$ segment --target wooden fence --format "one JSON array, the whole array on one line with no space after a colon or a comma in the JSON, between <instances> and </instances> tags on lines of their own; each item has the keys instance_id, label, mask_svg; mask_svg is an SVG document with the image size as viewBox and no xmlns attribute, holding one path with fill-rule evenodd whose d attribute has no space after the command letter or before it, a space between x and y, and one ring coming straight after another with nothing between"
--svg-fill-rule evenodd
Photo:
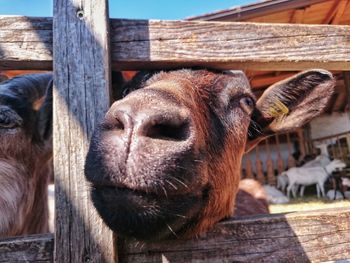
<instances>
[{"instance_id":1,"label":"wooden fence","mask_svg":"<svg viewBox=\"0 0 350 263\"><path fill-rule=\"evenodd\" d=\"M245 155L242 164L242 178L254 178L263 184L276 185L276 176L287 169L300 165L302 161L307 162L319 154L328 155L332 159L339 159L343 161L350 167L350 131L340 133L314 139L309 138L304 136L305 131L300 128L293 133L277 134L273 137L265 139L256 146L254 151ZM298 155L298 159L297 161L293 155L295 153L294 144L297 144ZM350 170L348 167L345 172L350 175ZM281 144L281 140L285 140L283 144ZM283 145L284 150L280 149Z\"/></svg>"},{"instance_id":2,"label":"wooden fence","mask_svg":"<svg viewBox=\"0 0 350 263\"><path fill-rule=\"evenodd\" d=\"M293 155L295 149L294 148L291 138L298 143L299 156L301 160L306 155L303 131L301 128L293 133L277 134L260 142L255 148L254 151L245 154L242 163L242 178L253 178L257 180L261 183L276 186L277 182L277 175L288 169L288 168L297 166L297 161ZM281 145L281 138L285 141ZM286 149L281 149L282 147Z\"/></svg>"},{"instance_id":3,"label":"wooden fence","mask_svg":"<svg viewBox=\"0 0 350 263\"><path fill-rule=\"evenodd\" d=\"M56 235L45 235L7 239L0 242L0 262L119 262L200 262L302 262L350 259L350 209L267 216L233 220L221 223L211 232L195 240L181 241L159 244L142 244L132 241L117 240L98 217L88 198L87 186L84 180L83 167L89 139L94 128L109 106L110 68L119 69L171 68L193 66L269 70L300 70L313 67L335 70L350 70L350 26L235 23L188 21L108 20L108 0L54 0L54 18L0 17L0 69L54 69L54 162L56 193Z\"/></svg>"}]
</instances>

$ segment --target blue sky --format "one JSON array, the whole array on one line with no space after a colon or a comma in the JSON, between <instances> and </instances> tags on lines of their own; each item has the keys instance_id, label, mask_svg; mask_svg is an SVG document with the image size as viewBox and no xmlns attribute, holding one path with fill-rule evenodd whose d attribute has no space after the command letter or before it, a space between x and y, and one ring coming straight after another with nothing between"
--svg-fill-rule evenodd
<instances>
[{"instance_id":1,"label":"blue sky","mask_svg":"<svg viewBox=\"0 0 350 263\"><path fill-rule=\"evenodd\" d=\"M109 0L110 12L110 17L117 18L153 19L182 19L191 16L197 15L246 4L255 2L258 0L177 0L168 1L166 0L131 0L125 1ZM52 16L52 0L0 0L0 15L15 15L38 16Z\"/></svg>"}]
</instances>

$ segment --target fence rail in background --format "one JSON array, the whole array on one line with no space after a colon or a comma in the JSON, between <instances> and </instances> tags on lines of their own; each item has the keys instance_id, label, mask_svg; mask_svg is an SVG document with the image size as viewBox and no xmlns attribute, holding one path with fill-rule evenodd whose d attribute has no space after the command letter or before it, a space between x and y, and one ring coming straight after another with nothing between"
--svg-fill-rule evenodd
<instances>
[{"instance_id":1,"label":"fence rail in background","mask_svg":"<svg viewBox=\"0 0 350 263\"><path fill-rule=\"evenodd\" d=\"M291 167L295 167L297 163L293 156L294 152L293 145L297 140L299 149L304 148L304 138L299 128L296 132L283 134L284 133L277 134L273 137L268 138L260 142L253 152L246 153L242 162L242 178L253 178L257 180L262 184L268 184L276 187L276 176ZM255 170L252 166L252 159L255 159ZM300 151L301 158L305 155L305 151ZM282 149L283 144L285 149Z\"/></svg>"},{"instance_id":2,"label":"fence rail in background","mask_svg":"<svg viewBox=\"0 0 350 263\"><path fill-rule=\"evenodd\" d=\"M242 178L254 178L263 184L276 185L276 176L291 167L299 165L297 161L309 161L317 155L317 151L320 154L325 154L325 149L327 149L330 159L339 159L343 161L350 167L350 131L340 133L320 138L310 139L312 138L305 138L304 133L302 129L298 129L295 133L277 134L274 137L274 141L268 138L260 143L253 152L255 153L255 157L253 158L250 153L246 154L242 163ZM294 153L293 144L297 142L300 153L299 159L295 160L293 155ZM289 154L282 156L281 143L281 139L285 139L284 144L285 142ZM346 169L346 175L350 177L350 169ZM321 147L325 148L321 151L317 149L319 145L324 145ZM255 163L255 169L251 166ZM260 152L262 148L265 152ZM272 157L272 153L274 153L274 157ZM304 160L306 155L308 158ZM251 159L255 159L254 163ZM291 137L294 137L292 142Z\"/></svg>"}]
</instances>

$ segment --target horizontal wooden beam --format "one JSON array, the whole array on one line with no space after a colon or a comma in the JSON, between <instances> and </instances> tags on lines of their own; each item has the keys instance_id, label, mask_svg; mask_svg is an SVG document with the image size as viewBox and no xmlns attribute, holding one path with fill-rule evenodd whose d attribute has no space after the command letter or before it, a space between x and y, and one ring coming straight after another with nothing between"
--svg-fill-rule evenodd
<instances>
[{"instance_id":1,"label":"horizontal wooden beam","mask_svg":"<svg viewBox=\"0 0 350 263\"><path fill-rule=\"evenodd\" d=\"M231 22L169 21L121 20L114 20L111 25L112 61L117 61L121 68L157 67L200 66L222 68L234 68L264 70L298 70L319 67L335 70L344 70L350 67L350 26L306 25L284 24L238 23Z\"/></svg>"},{"instance_id":2,"label":"horizontal wooden beam","mask_svg":"<svg viewBox=\"0 0 350 263\"><path fill-rule=\"evenodd\" d=\"M323 68L331 70L350 70L350 26L316 25L274 24L223 22L185 21L120 20L111 19L111 52L114 68L118 69L171 68L198 66L228 69L263 70L302 70L308 68ZM52 20L48 18L0 17L0 69L49 69L52 65Z\"/></svg>"},{"instance_id":3,"label":"horizontal wooden beam","mask_svg":"<svg viewBox=\"0 0 350 263\"><path fill-rule=\"evenodd\" d=\"M343 260L350 259L350 220L350 207L338 209L302 212L280 215L260 216L238 220L230 220L219 223L214 230L201 238L185 241L164 242L157 244L141 244L137 242L119 242L119 263L132 262L226 262L317 262Z\"/></svg>"},{"instance_id":4,"label":"horizontal wooden beam","mask_svg":"<svg viewBox=\"0 0 350 263\"><path fill-rule=\"evenodd\" d=\"M0 16L0 69L52 69L52 18L40 18L17 16Z\"/></svg>"},{"instance_id":5,"label":"horizontal wooden beam","mask_svg":"<svg viewBox=\"0 0 350 263\"><path fill-rule=\"evenodd\" d=\"M43 235L35 235L23 237L17 237L1 239L0 242L0 262L53 262L54 243L52 234L47 234Z\"/></svg>"},{"instance_id":6,"label":"horizontal wooden beam","mask_svg":"<svg viewBox=\"0 0 350 263\"><path fill-rule=\"evenodd\" d=\"M259 262L314 262L343 260L350 259L350 220L350 207L284 214L268 215L229 220L221 222L210 232L196 239L181 241L172 241L157 243L142 243L135 241L118 240L119 262L202 262ZM24 261L29 262L53 262L53 246L54 240L52 234L10 238L0 240L0 262Z\"/></svg>"}]
</instances>

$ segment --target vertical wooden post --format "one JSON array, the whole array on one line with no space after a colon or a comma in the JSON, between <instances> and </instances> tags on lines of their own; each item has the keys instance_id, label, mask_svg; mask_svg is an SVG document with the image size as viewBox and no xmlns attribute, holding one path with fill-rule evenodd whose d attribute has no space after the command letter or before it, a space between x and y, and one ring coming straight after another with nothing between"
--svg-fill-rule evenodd
<instances>
[{"instance_id":1,"label":"vertical wooden post","mask_svg":"<svg viewBox=\"0 0 350 263\"><path fill-rule=\"evenodd\" d=\"M275 186L276 184L276 179L274 171L274 167L271 155L271 151L268 139L266 139L265 142L266 150L267 154L266 159L267 177L267 181L269 185Z\"/></svg>"},{"instance_id":2,"label":"vertical wooden post","mask_svg":"<svg viewBox=\"0 0 350 263\"><path fill-rule=\"evenodd\" d=\"M298 140L299 144L300 152L301 153L299 159L299 161L304 159L304 158L306 155L305 142L304 133L303 129L299 128L297 131Z\"/></svg>"},{"instance_id":3,"label":"vertical wooden post","mask_svg":"<svg viewBox=\"0 0 350 263\"><path fill-rule=\"evenodd\" d=\"M329 143L331 147L332 154L332 158L335 159L337 158L335 147L336 147L335 142L334 145L332 139L329 139Z\"/></svg>"},{"instance_id":4,"label":"vertical wooden post","mask_svg":"<svg viewBox=\"0 0 350 263\"><path fill-rule=\"evenodd\" d=\"M347 111L350 119L350 112L349 114L350 104L350 71L343 71L343 76L345 88L346 96L346 102L345 111Z\"/></svg>"},{"instance_id":5,"label":"vertical wooden post","mask_svg":"<svg viewBox=\"0 0 350 263\"><path fill-rule=\"evenodd\" d=\"M287 138L288 152L288 168L295 167L296 165L296 161L293 156L292 153L292 146L293 148L290 138L290 133L288 133L286 134Z\"/></svg>"},{"instance_id":6,"label":"vertical wooden post","mask_svg":"<svg viewBox=\"0 0 350 263\"><path fill-rule=\"evenodd\" d=\"M350 71L343 71L343 76L345 88L346 96L346 102L345 106L344 111L348 113L348 117L350 118L350 112L349 114L350 104ZM349 163L350 153L350 134L348 134L346 135L346 139L347 147L345 153L345 162Z\"/></svg>"},{"instance_id":7,"label":"vertical wooden post","mask_svg":"<svg viewBox=\"0 0 350 263\"><path fill-rule=\"evenodd\" d=\"M336 139L336 143L338 148L339 154L339 158L340 160L344 160L344 155L343 153L341 144L339 136L337 136Z\"/></svg>"},{"instance_id":8,"label":"vertical wooden post","mask_svg":"<svg viewBox=\"0 0 350 263\"><path fill-rule=\"evenodd\" d=\"M348 134L346 135L347 149L347 156L346 154L347 158L350 154L350 134Z\"/></svg>"},{"instance_id":9,"label":"vertical wooden post","mask_svg":"<svg viewBox=\"0 0 350 263\"><path fill-rule=\"evenodd\" d=\"M97 214L91 203L87 184L84 179L83 169L89 141L96 124L101 120L109 106L110 72L109 43L108 33L109 29L108 6L108 0L54 0L53 42L54 58L54 100L53 113L54 126L53 137L54 157L56 212L55 253L55 262L69 263L90 262L115 262L115 254L113 234L103 223Z\"/></svg>"},{"instance_id":10,"label":"vertical wooden post","mask_svg":"<svg viewBox=\"0 0 350 263\"><path fill-rule=\"evenodd\" d=\"M256 178L261 184L265 184L265 179L263 169L263 167L259 152L259 146L258 144L255 148L256 156Z\"/></svg>"},{"instance_id":11,"label":"vertical wooden post","mask_svg":"<svg viewBox=\"0 0 350 263\"><path fill-rule=\"evenodd\" d=\"M284 170L285 172L284 162L281 154L280 147L279 138L279 134L276 134L275 136L276 142L277 158L277 166L278 174L281 174Z\"/></svg>"}]
</instances>

